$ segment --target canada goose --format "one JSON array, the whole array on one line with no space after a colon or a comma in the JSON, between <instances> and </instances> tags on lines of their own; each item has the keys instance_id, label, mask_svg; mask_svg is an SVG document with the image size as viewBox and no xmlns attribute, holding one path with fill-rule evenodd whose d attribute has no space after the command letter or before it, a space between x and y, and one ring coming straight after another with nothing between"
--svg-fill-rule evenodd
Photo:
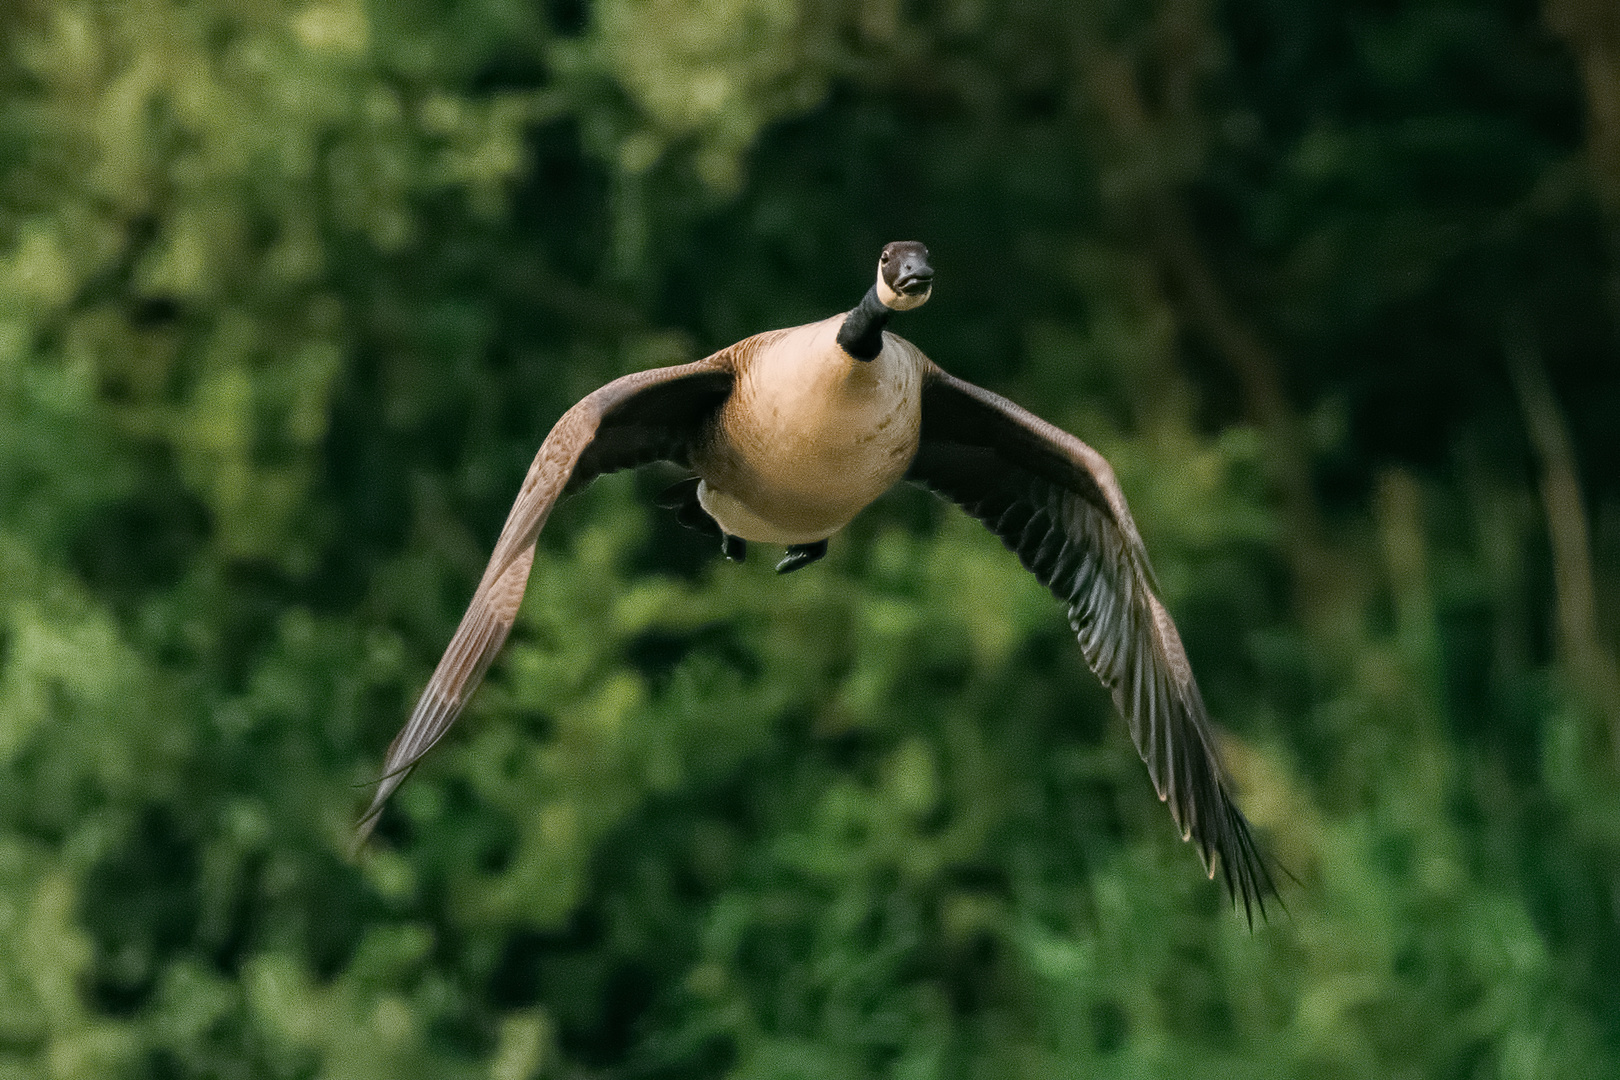
<instances>
[{"instance_id":1,"label":"canada goose","mask_svg":"<svg viewBox=\"0 0 1620 1080\"><path fill-rule=\"evenodd\" d=\"M1184 837L1194 840L1209 876L1219 868L1230 896L1251 917L1276 890L1263 857L1227 788L1209 721L1177 629L1157 596L1148 557L1110 465L1090 446L1001 397L949 375L906 340L883 329L894 312L920 307L930 296L934 275L921 242L894 242L881 252L875 281L855 309L815 323L751 336L700 361L623 376L590 394L561 417L538 450L467 611L411 716L388 750L383 776L359 829L362 843L392 792L453 723L509 634L529 577L538 534L557 500L605 473L663 459L695 471L661 498L683 523L719 535L725 556L741 561L749 541L786 545L778 572L793 572L824 556L829 537L902 478L927 486L985 523L1066 606L1086 659L1124 715L1161 800L1166 801Z\"/></svg>"}]
</instances>

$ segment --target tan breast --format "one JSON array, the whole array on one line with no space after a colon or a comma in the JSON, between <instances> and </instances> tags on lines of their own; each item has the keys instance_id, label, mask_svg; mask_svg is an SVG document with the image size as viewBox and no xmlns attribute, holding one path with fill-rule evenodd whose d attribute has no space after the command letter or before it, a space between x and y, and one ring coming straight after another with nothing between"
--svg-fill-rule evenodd
<instances>
[{"instance_id":1,"label":"tan breast","mask_svg":"<svg viewBox=\"0 0 1620 1080\"><path fill-rule=\"evenodd\" d=\"M927 363L920 351L900 337L885 333L883 351L871 362L855 361L834 340L844 317L840 316L758 338L758 347L737 356L737 384L721 412L714 436L693 462L703 480L698 494L704 507L728 533L753 541L786 544L809 543L831 535L902 478L915 453L919 434L921 374Z\"/></svg>"}]
</instances>

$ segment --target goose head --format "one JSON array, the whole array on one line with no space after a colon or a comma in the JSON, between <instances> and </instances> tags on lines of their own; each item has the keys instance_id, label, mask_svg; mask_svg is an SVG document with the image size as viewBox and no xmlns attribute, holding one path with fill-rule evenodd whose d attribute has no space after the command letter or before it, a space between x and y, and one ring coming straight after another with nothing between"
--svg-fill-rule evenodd
<instances>
[{"instance_id":1,"label":"goose head","mask_svg":"<svg viewBox=\"0 0 1620 1080\"><path fill-rule=\"evenodd\" d=\"M909 310L921 306L930 296L934 272L928 261L927 246L915 241L899 241L887 244L882 251L877 270L876 290L879 299L885 307L897 311Z\"/></svg>"}]
</instances>

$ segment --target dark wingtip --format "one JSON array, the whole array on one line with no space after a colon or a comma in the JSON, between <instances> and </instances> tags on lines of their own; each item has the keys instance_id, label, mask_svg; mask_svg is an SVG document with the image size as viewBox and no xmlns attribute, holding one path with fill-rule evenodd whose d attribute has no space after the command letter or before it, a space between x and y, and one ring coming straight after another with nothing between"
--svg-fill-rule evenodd
<instances>
[{"instance_id":1,"label":"dark wingtip","mask_svg":"<svg viewBox=\"0 0 1620 1080\"><path fill-rule=\"evenodd\" d=\"M349 859L357 860L366 847L385 806L385 800L376 799L355 825L354 834L349 849Z\"/></svg>"},{"instance_id":2,"label":"dark wingtip","mask_svg":"<svg viewBox=\"0 0 1620 1080\"><path fill-rule=\"evenodd\" d=\"M352 861L358 861L365 850L377 822L380 818L382 808L378 806L367 812L356 825L348 850L348 858Z\"/></svg>"},{"instance_id":3,"label":"dark wingtip","mask_svg":"<svg viewBox=\"0 0 1620 1080\"><path fill-rule=\"evenodd\" d=\"M364 849L380 818L390 797L402 784L417 763L412 760L385 774L377 782L377 789L368 808L356 824L355 835L350 847L350 859L356 859Z\"/></svg>"},{"instance_id":4,"label":"dark wingtip","mask_svg":"<svg viewBox=\"0 0 1620 1080\"><path fill-rule=\"evenodd\" d=\"M1270 923L1268 904L1273 904L1286 915L1290 913L1272 872L1273 867L1297 886L1300 880L1285 866L1264 850L1254 838L1252 828L1234 804L1228 802L1225 808L1225 834L1215 841L1215 854L1230 902L1236 907L1241 904L1246 924L1250 931L1254 930L1256 913L1262 923Z\"/></svg>"}]
</instances>

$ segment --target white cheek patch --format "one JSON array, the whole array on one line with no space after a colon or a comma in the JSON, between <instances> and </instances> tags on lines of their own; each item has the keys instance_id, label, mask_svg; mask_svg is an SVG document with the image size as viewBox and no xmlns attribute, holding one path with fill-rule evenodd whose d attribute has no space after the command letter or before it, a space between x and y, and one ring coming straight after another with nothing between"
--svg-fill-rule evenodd
<instances>
[{"instance_id":1,"label":"white cheek patch","mask_svg":"<svg viewBox=\"0 0 1620 1080\"><path fill-rule=\"evenodd\" d=\"M897 311L910 310L923 304L931 295L931 287L919 294L908 296L897 292L886 283L881 268L877 274L876 289L879 300L889 309Z\"/></svg>"}]
</instances>

